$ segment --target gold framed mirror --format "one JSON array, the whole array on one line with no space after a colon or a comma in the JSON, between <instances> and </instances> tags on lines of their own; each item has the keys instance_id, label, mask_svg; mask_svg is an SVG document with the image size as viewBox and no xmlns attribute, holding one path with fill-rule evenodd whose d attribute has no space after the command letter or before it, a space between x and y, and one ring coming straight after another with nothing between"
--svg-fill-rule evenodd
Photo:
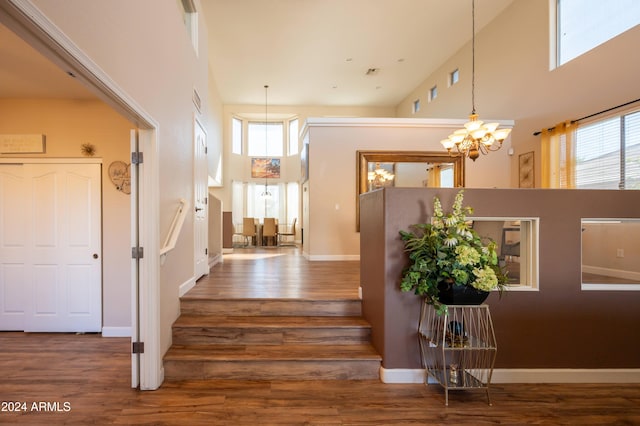
<instances>
[{"instance_id":1,"label":"gold framed mirror","mask_svg":"<svg viewBox=\"0 0 640 426\"><path fill-rule=\"evenodd\" d=\"M359 233L360 219L360 211L359 198L361 194L385 187L464 187L465 181L464 156L451 156L446 152L406 151L357 151L356 204L356 229Z\"/></svg>"}]
</instances>

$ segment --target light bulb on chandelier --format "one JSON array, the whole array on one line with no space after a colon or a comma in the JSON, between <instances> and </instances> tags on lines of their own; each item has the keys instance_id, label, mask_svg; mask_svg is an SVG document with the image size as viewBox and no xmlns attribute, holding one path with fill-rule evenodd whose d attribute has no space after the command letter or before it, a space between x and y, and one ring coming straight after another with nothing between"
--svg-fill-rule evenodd
<instances>
[{"instance_id":1,"label":"light bulb on chandelier","mask_svg":"<svg viewBox=\"0 0 640 426\"><path fill-rule=\"evenodd\" d=\"M491 151L498 151L502 146L503 141L507 138L511 130L507 128L498 129L499 123L485 123L478 119L475 106L475 0L472 0L472 108L472 112L469 117L469 121L464 124L464 129L460 129L455 131L445 139L440 142L451 156L454 148L459 153L475 161L482 154L487 154Z\"/></svg>"}]
</instances>

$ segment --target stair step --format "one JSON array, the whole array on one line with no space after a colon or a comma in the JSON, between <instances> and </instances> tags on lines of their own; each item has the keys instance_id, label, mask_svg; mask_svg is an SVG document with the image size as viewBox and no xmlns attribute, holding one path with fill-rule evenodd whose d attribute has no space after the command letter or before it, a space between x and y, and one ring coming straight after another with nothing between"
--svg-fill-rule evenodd
<instances>
[{"instance_id":1,"label":"stair step","mask_svg":"<svg viewBox=\"0 0 640 426\"><path fill-rule=\"evenodd\" d=\"M173 343L178 345L197 344L252 344L275 345L303 343L310 344L321 344L342 345L368 343L370 339L370 326L362 317L339 317L329 316L321 317L261 316L233 316L229 317L196 315L181 315L173 326Z\"/></svg>"},{"instance_id":2,"label":"stair step","mask_svg":"<svg viewBox=\"0 0 640 426\"><path fill-rule=\"evenodd\" d=\"M169 379L179 380L212 379L273 380L336 380L345 379L357 380L378 378L381 358L371 345L282 345L278 346L266 345L222 345L212 346L206 345L172 346L164 357L165 376Z\"/></svg>"},{"instance_id":3,"label":"stair step","mask_svg":"<svg viewBox=\"0 0 640 426\"><path fill-rule=\"evenodd\" d=\"M188 315L248 316L362 316L361 299L320 300L298 299L229 299L192 297L184 296L181 300L181 313Z\"/></svg>"}]
</instances>

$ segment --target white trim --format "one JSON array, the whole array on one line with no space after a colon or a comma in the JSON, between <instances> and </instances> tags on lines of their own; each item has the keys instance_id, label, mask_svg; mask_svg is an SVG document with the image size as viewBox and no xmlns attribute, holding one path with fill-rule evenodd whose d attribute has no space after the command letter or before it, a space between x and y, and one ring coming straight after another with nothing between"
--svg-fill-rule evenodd
<instances>
[{"instance_id":1,"label":"white trim","mask_svg":"<svg viewBox=\"0 0 640 426\"><path fill-rule=\"evenodd\" d=\"M374 117L352 117L348 118L334 117L308 117L305 121L305 126L324 127L413 127L436 128L458 128L463 126L469 120L463 119L420 118L396 118ZM501 126L514 127L514 120L487 120L484 121L498 122Z\"/></svg>"},{"instance_id":2,"label":"white trim","mask_svg":"<svg viewBox=\"0 0 640 426\"><path fill-rule=\"evenodd\" d=\"M140 202L140 245L145 249L145 256L140 261L140 312L141 324L140 340L145 343L145 353L140 355L141 364L140 379L140 390L154 390L159 388L164 378L162 359L163 354L161 350L160 287L159 271L160 263L160 235L159 216L157 207L159 203L159 169L157 135L155 130L141 130L139 132L139 150L144 153L144 162L139 165L141 178Z\"/></svg>"},{"instance_id":3,"label":"white trim","mask_svg":"<svg viewBox=\"0 0 640 426\"><path fill-rule=\"evenodd\" d=\"M396 384L416 384L425 382L426 373L424 369L385 369L384 367L380 367L380 379L383 383Z\"/></svg>"},{"instance_id":4,"label":"white trim","mask_svg":"<svg viewBox=\"0 0 640 426\"><path fill-rule=\"evenodd\" d=\"M582 268L583 272L592 273L592 274L608 276L608 277L621 278L631 280L635 280L640 281L640 272L600 267L595 266L583 265Z\"/></svg>"},{"instance_id":5,"label":"white trim","mask_svg":"<svg viewBox=\"0 0 640 426\"><path fill-rule=\"evenodd\" d=\"M640 291L640 284L597 284L581 283L581 290L586 291Z\"/></svg>"},{"instance_id":6,"label":"white trim","mask_svg":"<svg viewBox=\"0 0 640 426\"><path fill-rule=\"evenodd\" d=\"M52 157L40 158L36 157L28 158L16 156L10 157L0 157L0 164L103 164L103 159L98 157L86 158L62 158L64 157L56 158Z\"/></svg>"},{"instance_id":7,"label":"white trim","mask_svg":"<svg viewBox=\"0 0 640 426\"><path fill-rule=\"evenodd\" d=\"M309 261L355 261L360 260L360 255L305 255Z\"/></svg>"},{"instance_id":8,"label":"white trim","mask_svg":"<svg viewBox=\"0 0 640 426\"><path fill-rule=\"evenodd\" d=\"M192 277L179 286L179 295L177 296L181 297L183 296L196 285L196 281L195 277Z\"/></svg>"},{"instance_id":9,"label":"white trim","mask_svg":"<svg viewBox=\"0 0 640 426\"><path fill-rule=\"evenodd\" d=\"M102 327L102 337L108 337L106 338L115 337L131 337L132 335L131 331L131 327Z\"/></svg>"},{"instance_id":10,"label":"white trim","mask_svg":"<svg viewBox=\"0 0 640 426\"><path fill-rule=\"evenodd\" d=\"M628 368L630 369L494 369L493 371L491 383L616 383L640 383L640 369ZM380 378L383 383L395 383L412 384L425 383L426 373L424 369L387 369L380 367Z\"/></svg>"},{"instance_id":11,"label":"white trim","mask_svg":"<svg viewBox=\"0 0 640 426\"><path fill-rule=\"evenodd\" d=\"M222 254L218 253L208 258L208 262L209 270L214 266L219 263L223 263L223 259ZM224 252L225 248L224 250L223 248L223 254Z\"/></svg>"}]
</instances>

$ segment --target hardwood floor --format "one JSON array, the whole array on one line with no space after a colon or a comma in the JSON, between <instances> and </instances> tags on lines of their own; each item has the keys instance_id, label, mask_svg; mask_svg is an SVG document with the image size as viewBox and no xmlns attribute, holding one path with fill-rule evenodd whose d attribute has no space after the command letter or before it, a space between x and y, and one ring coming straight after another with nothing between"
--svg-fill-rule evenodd
<instances>
[{"instance_id":1,"label":"hardwood floor","mask_svg":"<svg viewBox=\"0 0 640 426\"><path fill-rule=\"evenodd\" d=\"M348 425L444 424L459 425L500 424L520 425L525 424L620 425L640 424L640 385L549 384L539 385L523 384L493 385L491 391L493 406L487 406L484 391L451 392L449 408L444 406L444 393L439 386L418 384L392 385L373 380L355 381L243 381L221 380L167 383L156 391L138 391L129 388L129 338L103 338L97 335L37 334L0 332L0 399L3 410L8 408L4 402L26 403L25 411L9 412L0 410L0 424L43 425L75 424L80 425L307 425L311 424ZM49 411L35 411L32 403L49 402Z\"/></svg>"},{"instance_id":2,"label":"hardwood floor","mask_svg":"<svg viewBox=\"0 0 640 426\"><path fill-rule=\"evenodd\" d=\"M99 335L43 334L0 332L0 424L43 425L75 424L80 425L357 425L443 424L458 425L499 424L629 425L640 424L640 384L500 384L491 386L492 407L487 405L484 391L451 391L449 406L444 407L444 393L440 386L416 384L384 384L376 380L330 381L284 381L220 380L167 382L158 391L138 391L130 388L130 340L126 338L103 338ZM330 296L344 293L357 294L357 271L350 271L346 261L332 266L317 261L307 265L302 257L296 256L279 260L285 268L283 283L289 283L281 289L276 285L278 275L268 263L252 265L268 272L269 281L275 280L269 293L274 297ZM220 297L253 297L252 283L245 282L245 289L220 281L220 287L205 289L200 281L194 290L216 294ZM213 285L224 273L230 280L253 274L250 265L241 266L229 260L206 279ZM312 276L326 283L328 287L307 283L295 290L296 267L298 276ZM339 270L336 279L327 275L332 268ZM316 272L304 271L308 267ZM341 280L346 287L340 289ZM9 412L10 407L19 411Z\"/></svg>"}]
</instances>

